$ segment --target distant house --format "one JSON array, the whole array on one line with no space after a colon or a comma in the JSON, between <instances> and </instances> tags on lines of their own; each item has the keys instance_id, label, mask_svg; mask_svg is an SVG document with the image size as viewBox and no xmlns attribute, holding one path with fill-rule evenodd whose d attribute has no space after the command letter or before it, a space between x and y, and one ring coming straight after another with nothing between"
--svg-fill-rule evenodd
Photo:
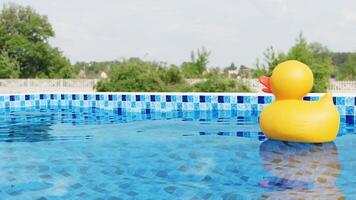
<instances>
[{"instance_id":1,"label":"distant house","mask_svg":"<svg viewBox=\"0 0 356 200\"><path fill-rule=\"evenodd\" d=\"M238 79L239 77L239 71L237 70L228 70L228 77L232 79Z\"/></svg>"}]
</instances>

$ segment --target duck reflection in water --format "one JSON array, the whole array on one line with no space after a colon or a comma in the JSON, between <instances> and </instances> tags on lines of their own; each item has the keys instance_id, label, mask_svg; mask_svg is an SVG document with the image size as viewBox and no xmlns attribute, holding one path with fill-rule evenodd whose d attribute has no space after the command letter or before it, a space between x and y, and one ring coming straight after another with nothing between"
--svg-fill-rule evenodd
<instances>
[{"instance_id":1,"label":"duck reflection in water","mask_svg":"<svg viewBox=\"0 0 356 200\"><path fill-rule=\"evenodd\" d=\"M334 199L344 199L343 195L339 188L334 184L339 175L340 167L338 160L338 154L336 145L333 143L313 144L307 143L281 142L283 141L266 140L260 146L260 155L264 169L271 173L273 177L267 177L259 182L260 187L264 187L268 190L262 195L262 199Z\"/></svg>"}]
</instances>

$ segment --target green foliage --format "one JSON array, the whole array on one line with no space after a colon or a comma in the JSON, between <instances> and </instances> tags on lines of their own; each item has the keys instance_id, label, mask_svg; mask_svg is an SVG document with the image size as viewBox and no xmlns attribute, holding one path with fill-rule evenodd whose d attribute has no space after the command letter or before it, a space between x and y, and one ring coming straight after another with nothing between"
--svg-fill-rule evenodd
<instances>
[{"instance_id":1,"label":"green foliage","mask_svg":"<svg viewBox=\"0 0 356 200\"><path fill-rule=\"evenodd\" d=\"M270 74L270 72L268 71L269 70L263 67L256 67L256 68L252 70L252 77L255 78L259 78L259 77L264 75L265 76Z\"/></svg>"},{"instance_id":2,"label":"green foliage","mask_svg":"<svg viewBox=\"0 0 356 200\"><path fill-rule=\"evenodd\" d=\"M98 91L118 91L137 92L160 91L164 91L164 83L160 77L158 73L158 68L156 63L150 62L145 62L137 58L124 61L118 65L110 69L110 71L108 79L103 80L98 83L97 88Z\"/></svg>"},{"instance_id":3,"label":"green foliage","mask_svg":"<svg viewBox=\"0 0 356 200\"><path fill-rule=\"evenodd\" d=\"M249 86L242 81L237 81L237 87L236 92L251 92L251 90Z\"/></svg>"},{"instance_id":4,"label":"green foliage","mask_svg":"<svg viewBox=\"0 0 356 200\"><path fill-rule=\"evenodd\" d=\"M202 76L203 72L205 72L207 68L208 60L210 53L204 48L200 49L198 49L196 55L193 51L191 54L191 61L182 63L182 71L185 77L188 78L198 78Z\"/></svg>"},{"instance_id":5,"label":"green foliage","mask_svg":"<svg viewBox=\"0 0 356 200\"><path fill-rule=\"evenodd\" d=\"M17 78L19 74L19 66L17 62L9 57L5 52L2 52L0 55L0 78Z\"/></svg>"},{"instance_id":6,"label":"green foliage","mask_svg":"<svg viewBox=\"0 0 356 200\"><path fill-rule=\"evenodd\" d=\"M120 64L120 61L115 61L117 60L113 61L95 62L78 62L73 65L74 70L76 74L80 74L78 73L82 70L84 73L84 77L79 77L82 78L100 78L100 73L103 72L109 72L111 68L115 68L116 66Z\"/></svg>"},{"instance_id":7,"label":"green foliage","mask_svg":"<svg viewBox=\"0 0 356 200\"><path fill-rule=\"evenodd\" d=\"M205 78L216 77L222 77L221 70L219 67L212 67L214 68L210 68L209 71L210 72L205 73L204 76Z\"/></svg>"},{"instance_id":8,"label":"green foliage","mask_svg":"<svg viewBox=\"0 0 356 200\"><path fill-rule=\"evenodd\" d=\"M165 86L163 91L166 92L192 92L192 86L186 83L182 84L169 84L165 85ZM154 92L153 90L152 92Z\"/></svg>"},{"instance_id":9,"label":"green foliage","mask_svg":"<svg viewBox=\"0 0 356 200\"><path fill-rule=\"evenodd\" d=\"M225 69L230 70L237 70L237 68L234 63L231 63L230 66L229 66Z\"/></svg>"},{"instance_id":10,"label":"green foliage","mask_svg":"<svg viewBox=\"0 0 356 200\"><path fill-rule=\"evenodd\" d=\"M194 85L194 91L197 92L250 92L250 91L249 87L242 82L231 79L227 79L226 77L221 74L218 68L216 68L212 70L205 76L207 77L205 81L201 82L198 83Z\"/></svg>"},{"instance_id":11,"label":"green foliage","mask_svg":"<svg viewBox=\"0 0 356 200\"><path fill-rule=\"evenodd\" d=\"M161 78L164 82L164 83L172 85L184 83L185 81L183 74L181 72L180 68L176 66L173 65L168 68L166 67L160 67L159 73L161 77Z\"/></svg>"},{"instance_id":12,"label":"green foliage","mask_svg":"<svg viewBox=\"0 0 356 200\"><path fill-rule=\"evenodd\" d=\"M236 87L236 82L232 80L230 80L219 78L211 77L206 80L206 81L198 83L194 85L194 91L201 92L234 92Z\"/></svg>"},{"instance_id":13,"label":"green foliage","mask_svg":"<svg viewBox=\"0 0 356 200\"><path fill-rule=\"evenodd\" d=\"M267 64L267 66L262 66L264 67L260 69L268 69L268 75L270 75L274 68L280 63L287 60L286 56L283 52L276 54L272 46L269 47L269 49L268 47L264 53L264 57L265 61Z\"/></svg>"},{"instance_id":14,"label":"green foliage","mask_svg":"<svg viewBox=\"0 0 356 200\"><path fill-rule=\"evenodd\" d=\"M15 68L19 67L19 72L18 74L20 78L69 78L73 76L72 69L69 60L66 59L58 49L50 46L48 42L48 39L54 36L54 32L46 16L37 14L32 8L20 6L13 4L9 4L4 6L0 14L0 51L8 57L12 62L18 64L11 67ZM10 74L8 77L14 76Z\"/></svg>"},{"instance_id":15,"label":"green foliage","mask_svg":"<svg viewBox=\"0 0 356 200\"><path fill-rule=\"evenodd\" d=\"M265 60L268 66L268 71L267 75L270 75L275 66L284 61L289 60L297 60L302 62L306 64L310 67L313 72L314 76L314 84L311 92L325 92L329 83L329 80L333 71L332 56L330 52L326 47L321 45L322 44L314 43L308 44L305 38L300 34L296 41L295 45L291 47L287 54L282 53L276 54L272 47L268 48L264 55L265 55ZM257 68L258 70L254 72L254 76L266 69L265 67L261 68Z\"/></svg>"},{"instance_id":16,"label":"green foliage","mask_svg":"<svg viewBox=\"0 0 356 200\"><path fill-rule=\"evenodd\" d=\"M230 66L226 67L225 67L223 71L224 71L224 74L227 74L229 72L227 71L232 71L237 70L237 68L234 63L231 63Z\"/></svg>"},{"instance_id":17,"label":"green foliage","mask_svg":"<svg viewBox=\"0 0 356 200\"><path fill-rule=\"evenodd\" d=\"M110 68L109 75L108 79L104 79L100 81L97 86L97 91L119 91L138 92L136 91L145 92L150 92L154 91L158 92L169 91L190 91L191 87L186 83L184 78L180 70L177 66L173 66L167 67L159 63L143 61L137 58L132 58L122 62L118 62Z\"/></svg>"},{"instance_id":18,"label":"green foliage","mask_svg":"<svg viewBox=\"0 0 356 200\"><path fill-rule=\"evenodd\" d=\"M337 79L342 80L355 80L356 78L356 53L352 53L348 54L346 62L343 64L338 68Z\"/></svg>"},{"instance_id":19,"label":"green foliage","mask_svg":"<svg viewBox=\"0 0 356 200\"><path fill-rule=\"evenodd\" d=\"M342 66L347 63L348 57L353 53L347 52L333 52L332 55L332 61L334 66L338 67Z\"/></svg>"},{"instance_id":20,"label":"green foliage","mask_svg":"<svg viewBox=\"0 0 356 200\"><path fill-rule=\"evenodd\" d=\"M191 91L191 86L186 82L182 72L181 73L181 69L177 66L173 65L169 67L164 67L160 66L159 69L158 73L162 80L165 84L163 91L170 92L186 92Z\"/></svg>"},{"instance_id":21,"label":"green foliage","mask_svg":"<svg viewBox=\"0 0 356 200\"><path fill-rule=\"evenodd\" d=\"M107 91L150 92L191 92L195 91L200 92L227 92L250 91L246 85L240 82L224 77L219 68L211 69L210 72L205 74L206 80L192 86L187 83L179 67L173 65L168 67L156 62L148 62L135 58L120 62L110 68L109 77L98 82L96 90L104 92Z\"/></svg>"},{"instance_id":22,"label":"green foliage","mask_svg":"<svg viewBox=\"0 0 356 200\"><path fill-rule=\"evenodd\" d=\"M330 80L332 70L331 69L331 65L329 65L326 63L321 63L317 62L312 65L311 66L314 76L314 84L312 90L312 92L326 92L329 84L329 78Z\"/></svg>"},{"instance_id":23,"label":"green foliage","mask_svg":"<svg viewBox=\"0 0 356 200\"><path fill-rule=\"evenodd\" d=\"M305 39L302 35L300 35L295 46L289 51L287 58L290 60L298 60L306 64L310 67L313 72L314 76L314 84L311 92L326 92L327 88L329 84L329 80L333 71L332 58L330 51L324 46L320 44L316 43L308 44Z\"/></svg>"},{"instance_id":24,"label":"green foliage","mask_svg":"<svg viewBox=\"0 0 356 200\"><path fill-rule=\"evenodd\" d=\"M254 67L251 71L253 79L254 78L258 78L263 75L266 76L266 75L270 75L270 73L268 69L269 68L264 67L266 66L261 65L259 59L256 59L255 68Z\"/></svg>"}]
</instances>

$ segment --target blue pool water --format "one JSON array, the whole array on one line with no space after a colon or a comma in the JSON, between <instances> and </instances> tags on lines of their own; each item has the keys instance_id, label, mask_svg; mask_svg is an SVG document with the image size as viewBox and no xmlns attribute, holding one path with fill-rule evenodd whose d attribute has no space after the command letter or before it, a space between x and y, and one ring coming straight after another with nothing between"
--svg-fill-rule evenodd
<instances>
[{"instance_id":1,"label":"blue pool water","mask_svg":"<svg viewBox=\"0 0 356 200\"><path fill-rule=\"evenodd\" d=\"M259 130L257 114L248 113L238 116L234 116L227 112L204 112L196 113L183 112L118 115L111 112L94 109L76 109L42 109L0 110L0 199L50 199L153 199L222 199L226 200L243 199L356 199L356 137L354 125L342 124L340 135L334 143L312 144L290 143L267 140Z\"/></svg>"}]
</instances>

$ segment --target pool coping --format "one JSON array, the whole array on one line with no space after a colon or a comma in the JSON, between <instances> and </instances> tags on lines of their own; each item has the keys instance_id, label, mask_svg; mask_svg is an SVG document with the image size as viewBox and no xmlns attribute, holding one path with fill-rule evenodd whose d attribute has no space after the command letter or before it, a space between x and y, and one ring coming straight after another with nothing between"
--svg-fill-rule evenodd
<instances>
[{"instance_id":1,"label":"pool coping","mask_svg":"<svg viewBox=\"0 0 356 200\"><path fill-rule=\"evenodd\" d=\"M63 107L96 108L113 111L119 114L130 113L144 113L161 112L184 111L211 111L215 112L220 111L229 111L234 114L247 111L256 115L263 110L263 108L274 101L274 95L266 93L218 93L196 92L54 92L47 92L41 93L24 93L0 94L0 109L22 108L35 107L40 108ZM335 93L333 96L333 101L339 111L341 117L341 121L344 121L356 124L356 94L351 94ZM306 101L317 101L326 93L310 93L303 99Z\"/></svg>"},{"instance_id":2,"label":"pool coping","mask_svg":"<svg viewBox=\"0 0 356 200\"><path fill-rule=\"evenodd\" d=\"M30 92L28 93L0 93L0 96L20 95L37 94L101 94L105 95L108 94L115 94L120 95L124 94L151 95L153 94L158 95L164 95L168 94L173 95L210 95L217 96L215 95L230 96L236 96L234 95L243 96L275 96L272 94L260 92L256 93L235 93L211 92ZM351 93L332 93L331 92L332 96L336 96L341 97L339 96L352 97L356 97L356 92L355 94ZM305 96L321 96L325 94L326 93L309 93Z\"/></svg>"}]
</instances>

